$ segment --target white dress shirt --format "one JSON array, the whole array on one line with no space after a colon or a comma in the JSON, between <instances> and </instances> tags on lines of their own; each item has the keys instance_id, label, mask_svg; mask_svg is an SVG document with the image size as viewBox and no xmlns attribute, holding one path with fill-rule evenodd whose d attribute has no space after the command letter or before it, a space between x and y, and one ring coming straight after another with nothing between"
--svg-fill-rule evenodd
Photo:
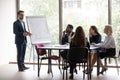
<instances>
[{"instance_id":1,"label":"white dress shirt","mask_svg":"<svg viewBox=\"0 0 120 80\"><path fill-rule=\"evenodd\" d=\"M96 44L94 45L97 47L99 47L108 48L106 49L111 48L115 48L115 41L112 35L107 35L105 38L104 42Z\"/></svg>"},{"instance_id":2,"label":"white dress shirt","mask_svg":"<svg viewBox=\"0 0 120 80\"><path fill-rule=\"evenodd\" d=\"M24 22L23 20L20 20L20 22L24 31L25 31L25 27Z\"/></svg>"},{"instance_id":3,"label":"white dress shirt","mask_svg":"<svg viewBox=\"0 0 120 80\"><path fill-rule=\"evenodd\" d=\"M72 32L71 32L68 37L68 42L70 43L71 42Z\"/></svg>"}]
</instances>

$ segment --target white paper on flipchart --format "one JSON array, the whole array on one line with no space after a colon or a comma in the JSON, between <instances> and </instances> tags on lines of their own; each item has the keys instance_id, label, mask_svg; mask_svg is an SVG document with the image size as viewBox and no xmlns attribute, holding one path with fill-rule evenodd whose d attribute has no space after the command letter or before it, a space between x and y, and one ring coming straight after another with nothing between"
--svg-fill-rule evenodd
<instances>
[{"instance_id":1,"label":"white paper on flipchart","mask_svg":"<svg viewBox=\"0 0 120 80\"><path fill-rule=\"evenodd\" d=\"M47 20L45 16L26 16L27 23L29 31L32 33L31 40L32 44L43 43L51 43L51 39L50 34L48 29Z\"/></svg>"}]
</instances>

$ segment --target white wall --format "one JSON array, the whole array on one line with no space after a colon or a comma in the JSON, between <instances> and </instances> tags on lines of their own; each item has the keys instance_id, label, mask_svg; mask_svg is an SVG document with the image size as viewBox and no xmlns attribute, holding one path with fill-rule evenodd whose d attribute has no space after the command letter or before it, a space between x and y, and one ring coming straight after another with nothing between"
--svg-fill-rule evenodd
<instances>
[{"instance_id":1,"label":"white wall","mask_svg":"<svg viewBox=\"0 0 120 80\"><path fill-rule=\"evenodd\" d=\"M5 64L9 63L9 61L17 60L15 59L16 57L16 48L14 42L13 27L13 23L16 19L16 0L0 0L0 66L1 64Z\"/></svg>"}]
</instances>

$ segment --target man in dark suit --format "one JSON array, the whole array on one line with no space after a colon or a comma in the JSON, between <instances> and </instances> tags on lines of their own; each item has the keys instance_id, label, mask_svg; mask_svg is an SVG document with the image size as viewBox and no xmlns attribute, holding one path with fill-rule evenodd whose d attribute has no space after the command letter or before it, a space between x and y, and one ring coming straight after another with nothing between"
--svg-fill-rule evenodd
<instances>
[{"instance_id":1,"label":"man in dark suit","mask_svg":"<svg viewBox=\"0 0 120 80\"><path fill-rule=\"evenodd\" d=\"M63 45L67 43L70 43L71 40L71 36L72 37L74 33L73 30L73 26L70 24L68 24L65 31L63 31L62 39L62 43Z\"/></svg>"},{"instance_id":2,"label":"man in dark suit","mask_svg":"<svg viewBox=\"0 0 120 80\"><path fill-rule=\"evenodd\" d=\"M27 33L25 26L25 24L23 20L24 16L24 11L20 11L22 10L18 11L17 15L18 17L18 18L13 24L13 31L15 35L15 42L17 50L17 62L19 71L23 71L30 68L26 67L25 66L24 61L25 57L26 45L27 41L26 36L30 36L32 34L28 32Z\"/></svg>"},{"instance_id":3,"label":"man in dark suit","mask_svg":"<svg viewBox=\"0 0 120 80\"><path fill-rule=\"evenodd\" d=\"M70 24L68 24L65 31L63 31L62 40L62 45L69 43L68 44L71 42L71 38L74 34L73 30L73 26ZM63 59L67 59L67 50L63 50L60 52L60 56L61 55Z\"/></svg>"}]
</instances>

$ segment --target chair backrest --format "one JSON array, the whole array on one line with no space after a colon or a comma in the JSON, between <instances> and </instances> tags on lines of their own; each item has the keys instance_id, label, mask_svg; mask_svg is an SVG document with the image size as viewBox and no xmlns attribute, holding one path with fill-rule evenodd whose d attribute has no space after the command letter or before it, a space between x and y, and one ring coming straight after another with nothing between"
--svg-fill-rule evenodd
<instances>
[{"instance_id":1,"label":"chair backrest","mask_svg":"<svg viewBox=\"0 0 120 80\"><path fill-rule=\"evenodd\" d=\"M119 48L118 57L120 57L120 50Z\"/></svg>"},{"instance_id":2,"label":"chair backrest","mask_svg":"<svg viewBox=\"0 0 120 80\"><path fill-rule=\"evenodd\" d=\"M42 56L46 54L47 53L45 49L39 49L39 47L44 47L44 45L42 44L36 44L35 47L38 55Z\"/></svg>"},{"instance_id":3,"label":"chair backrest","mask_svg":"<svg viewBox=\"0 0 120 80\"><path fill-rule=\"evenodd\" d=\"M88 56L88 49L87 48L73 47L71 48L70 48L68 56L68 60L78 62L82 61L87 60Z\"/></svg>"}]
</instances>

